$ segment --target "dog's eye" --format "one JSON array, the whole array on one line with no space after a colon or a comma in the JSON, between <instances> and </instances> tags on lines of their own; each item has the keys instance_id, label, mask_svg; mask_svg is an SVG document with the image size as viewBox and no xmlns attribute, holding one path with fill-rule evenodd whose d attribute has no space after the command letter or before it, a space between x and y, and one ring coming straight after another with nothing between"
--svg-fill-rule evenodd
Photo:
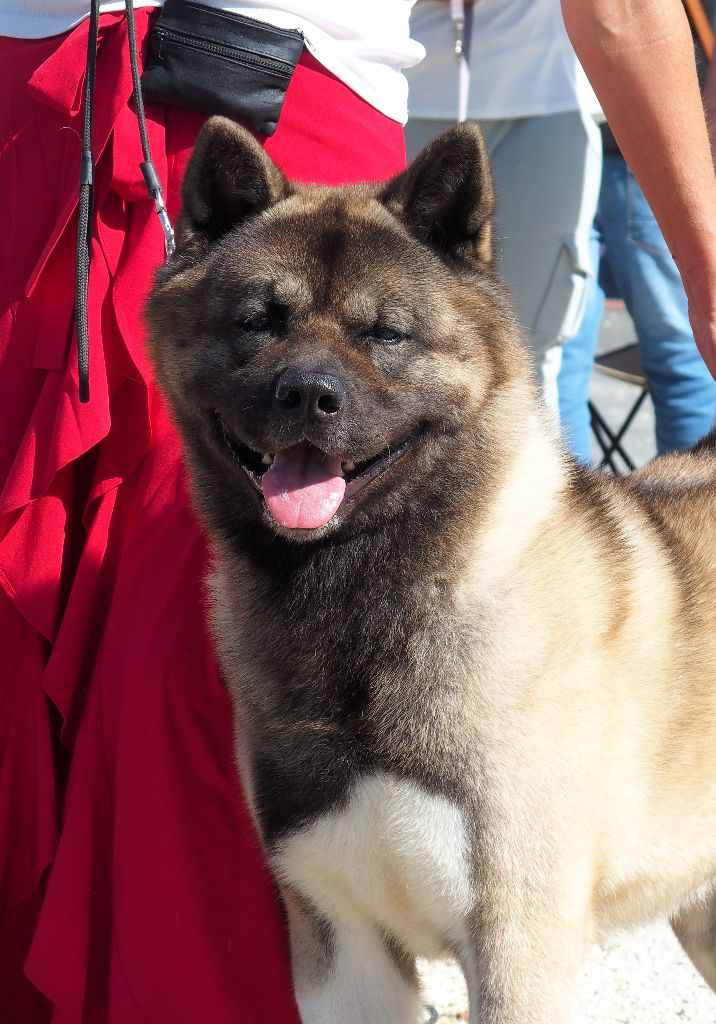
<instances>
[{"instance_id":1,"label":"dog's eye","mask_svg":"<svg viewBox=\"0 0 716 1024\"><path fill-rule=\"evenodd\" d=\"M283 305L274 302L270 302L265 306L237 318L237 324L242 330L259 333L281 333L286 329L288 317L288 309Z\"/></svg>"},{"instance_id":2,"label":"dog's eye","mask_svg":"<svg viewBox=\"0 0 716 1024\"><path fill-rule=\"evenodd\" d=\"M272 327L272 318L267 310L261 310L239 319L238 323L240 327L246 330L261 332L270 330Z\"/></svg>"},{"instance_id":3,"label":"dog's eye","mask_svg":"<svg viewBox=\"0 0 716 1024\"><path fill-rule=\"evenodd\" d=\"M406 340L406 336L395 328L384 325L375 325L367 334L368 340L379 342L383 344L397 344Z\"/></svg>"}]
</instances>

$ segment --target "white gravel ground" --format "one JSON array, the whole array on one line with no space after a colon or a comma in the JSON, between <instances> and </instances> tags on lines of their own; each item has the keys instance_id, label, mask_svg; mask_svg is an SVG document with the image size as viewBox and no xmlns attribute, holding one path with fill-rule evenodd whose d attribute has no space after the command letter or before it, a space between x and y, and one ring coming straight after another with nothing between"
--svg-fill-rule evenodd
<instances>
[{"instance_id":1,"label":"white gravel ground","mask_svg":"<svg viewBox=\"0 0 716 1024\"><path fill-rule=\"evenodd\" d=\"M716 996L706 985L686 957L667 924L659 922L629 933L621 934L611 939L604 947L594 949L583 970L579 986L575 1024L716 1024ZM453 963L421 964L426 1001L438 1009L440 1024L467 1019L467 997L461 972Z\"/></svg>"}]
</instances>

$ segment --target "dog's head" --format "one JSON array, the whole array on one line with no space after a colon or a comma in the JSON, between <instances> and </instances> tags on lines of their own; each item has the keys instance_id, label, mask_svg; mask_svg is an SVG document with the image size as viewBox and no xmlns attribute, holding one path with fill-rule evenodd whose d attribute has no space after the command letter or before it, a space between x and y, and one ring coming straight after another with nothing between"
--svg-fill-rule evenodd
<instances>
[{"instance_id":1,"label":"dog's head","mask_svg":"<svg viewBox=\"0 0 716 1024\"><path fill-rule=\"evenodd\" d=\"M204 128L187 171L177 253L161 271L148 308L153 353L161 381L186 440L202 507L218 530L240 520L300 541L364 529L405 514L405 509L426 499L434 508L461 487L488 433L480 428L493 394L524 372L514 322L493 266L491 235L493 188L484 142L476 126L460 125L431 143L407 170L387 183L334 189L290 184L250 134L228 120L215 117Z\"/></svg>"}]
</instances>

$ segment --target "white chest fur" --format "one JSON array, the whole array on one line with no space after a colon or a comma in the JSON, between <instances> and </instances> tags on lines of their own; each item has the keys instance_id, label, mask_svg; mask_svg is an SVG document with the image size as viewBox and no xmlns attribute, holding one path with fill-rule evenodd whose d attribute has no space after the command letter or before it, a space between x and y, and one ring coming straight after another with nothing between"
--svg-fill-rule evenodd
<instances>
[{"instance_id":1,"label":"white chest fur","mask_svg":"<svg viewBox=\"0 0 716 1024\"><path fill-rule=\"evenodd\" d=\"M460 809L446 799L429 793L414 782L380 773L359 780L344 808L321 818L286 840L271 859L277 876L299 889L331 920L378 927L394 935L410 953L430 957L439 955L451 941L457 941L464 932L465 919L473 905L473 898L466 826Z\"/></svg>"}]
</instances>

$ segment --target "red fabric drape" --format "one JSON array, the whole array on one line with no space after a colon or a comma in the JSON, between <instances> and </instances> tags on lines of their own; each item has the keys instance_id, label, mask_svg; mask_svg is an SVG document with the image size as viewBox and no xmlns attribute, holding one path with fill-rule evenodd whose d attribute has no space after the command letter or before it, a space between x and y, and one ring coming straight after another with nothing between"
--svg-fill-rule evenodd
<instances>
[{"instance_id":1,"label":"red fabric drape","mask_svg":"<svg viewBox=\"0 0 716 1024\"><path fill-rule=\"evenodd\" d=\"M124 18L107 14L101 21L95 113L96 216L89 298L91 403L79 404L73 329L74 259L81 95L88 24L65 36L36 41L0 40L0 221L3 231L0 249L0 958L0 1019L27 1024L36 1021L180 1024L296 1021L280 912L234 773L231 711L208 643L202 582L208 553L188 503L178 438L151 377L140 314L155 268L163 257L163 238L137 169L142 156L134 117ZM386 177L404 166L403 132L304 54L289 88L279 128L265 147L289 177L332 184ZM173 218L177 214L181 178L203 118L177 109L149 107L150 140ZM136 12L139 41L145 43L150 12ZM29 984L18 972L25 951Z\"/></svg>"}]
</instances>

